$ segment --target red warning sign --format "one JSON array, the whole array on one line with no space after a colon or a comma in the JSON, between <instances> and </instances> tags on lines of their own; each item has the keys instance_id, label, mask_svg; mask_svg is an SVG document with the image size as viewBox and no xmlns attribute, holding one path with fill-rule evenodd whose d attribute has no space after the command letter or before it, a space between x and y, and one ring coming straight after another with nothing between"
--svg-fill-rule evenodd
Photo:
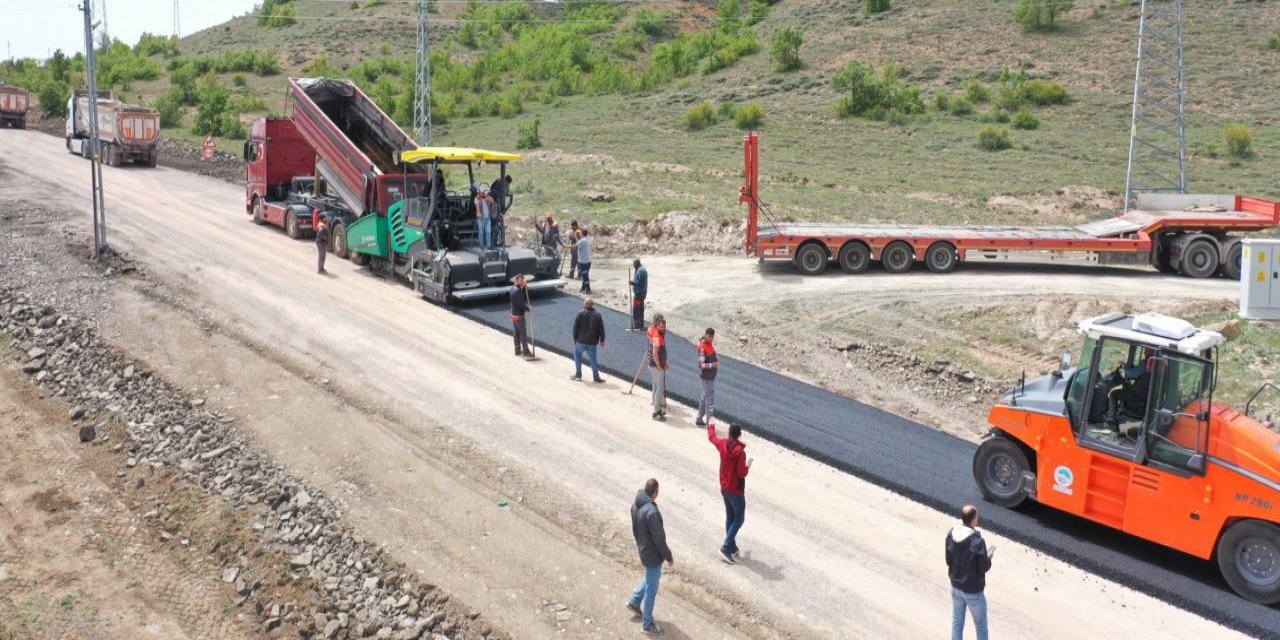
<instances>
[{"instance_id":1,"label":"red warning sign","mask_svg":"<svg viewBox=\"0 0 1280 640\"><path fill-rule=\"evenodd\" d=\"M202 157L206 160L212 160L216 152L216 144L212 135L212 133L208 133L202 147Z\"/></svg>"}]
</instances>

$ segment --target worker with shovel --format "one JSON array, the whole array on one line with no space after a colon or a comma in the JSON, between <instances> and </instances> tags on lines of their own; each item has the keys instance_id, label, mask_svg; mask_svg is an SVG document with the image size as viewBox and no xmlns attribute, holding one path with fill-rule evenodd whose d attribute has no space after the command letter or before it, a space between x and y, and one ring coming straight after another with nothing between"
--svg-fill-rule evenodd
<instances>
[{"instance_id":1,"label":"worker with shovel","mask_svg":"<svg viewBox=\"0 0 1280 640\"><path fill-rule=\"evenodd\" d=\"M647 293L648 277L647 270L642 264L638 257L633 261L634 272L629 284L632 288L633 293L632 306L632 317L630 331L644 331L644 310Z\"/></svg>"},{"instance_id":2,"label":"worker with shovel","mask_svg":"<svg viewBox=\"0 0 1280 640\"><path fill-rule=\"evenodd\" d=\"M513 324L513 337L516 356L522 356L528 359L533 359L533 354L530 348L530 340L526 322L526 314L532 311L526 286L526 281L524 275L518 275L515 280L515 285L512 289L510 295L511 316Z\"/></svg>"}]
</instances>

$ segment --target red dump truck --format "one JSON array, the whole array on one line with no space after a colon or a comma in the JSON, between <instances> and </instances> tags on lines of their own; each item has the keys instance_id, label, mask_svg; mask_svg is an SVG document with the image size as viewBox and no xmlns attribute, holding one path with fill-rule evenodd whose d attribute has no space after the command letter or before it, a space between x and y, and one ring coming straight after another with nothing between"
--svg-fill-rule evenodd
<instances>
[{"instance_id":1,"label":"red dump truck","mask_svg":"<svg viewBox=\"0 0 1280 640\"><path fill-rule=\"evenodd\" d=\"M874 261L891 273L904 273L921 261L931 272L946 273L973 258L996 259L1031 252L1043 257L1059 253L1089 253L1101 264L1149 264L1162 272L1197 278L1217 276L1240 279L1241 238L1233 233L1257 231L1280 225L1280 203L1236 195L1139 194L1135 208L1113 217L1076 226L964 226L845 224L784 224L758 218L763 212L759 192L759 138L754 132L744 140L745 182L740 191L740 201L749 207L744 250L760 260L791 261L803 275L822 274L833 260L848 274L864 273Z\"/></svg>"},{"instance_id":2,"label":"red dump truck","mask_svg":"<svg viewBox=\"0 0 1280 640\"><path fill-rule=\"evenodd\" d=\"M26 118L30 103L27 89L11 86L7 86L0 82L0 127L11 127L19 129L25 129Z\"/></svg>"},{"instance_id":3,"label":"red dump truck","mask_svg":"<svg viewBox=\"0 0 1280 640\"><path fill-rule=\"evenodd\" d=\"M119 166L127 161L155 167L158 159L159 117L155 110L145 107L123 103L115 99L111 93L98 95L97 108L101 161L112 166ZM87 158L92 155L89 101L87 92L78 90L68 101L68 116L66 122L66 146L69 152Z\"/></svg>"}]
</instances>

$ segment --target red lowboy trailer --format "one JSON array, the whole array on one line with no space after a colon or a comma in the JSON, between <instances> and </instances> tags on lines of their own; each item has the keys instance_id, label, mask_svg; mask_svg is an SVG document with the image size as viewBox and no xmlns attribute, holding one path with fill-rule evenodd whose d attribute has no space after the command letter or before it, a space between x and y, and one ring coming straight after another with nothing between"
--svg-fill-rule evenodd
<instances>
[{"instance_id":1,"label":"red lowboy trailer","mask_svg":"<svg viewBox=\"0 0 1280 640\"><path fill-rule=\"evenodd\" d=\"M1216 275L1232 279L1240 278L1241 238L1230 233L1262 230L1280 225L1280 203L1242 196L1163 194L1139 194L1136 208L1117 216L1077 226L968 226L833 224L781 224L768 221L761 225L758 164L759 138L754 132L744 140L745 182L740 191L740 201L748 205L748 219L744 246L747 253L762 260L789 260L805 275L821 274L834 259L846 273L862 273L876 260L890 273L908 272L918 260L931 271L946 274L971 257L998 258L1012 252L1088 252L1097 256L1099 264L1149 264L1162 272L1200 278Z\"/></svg>"}]
</instances>

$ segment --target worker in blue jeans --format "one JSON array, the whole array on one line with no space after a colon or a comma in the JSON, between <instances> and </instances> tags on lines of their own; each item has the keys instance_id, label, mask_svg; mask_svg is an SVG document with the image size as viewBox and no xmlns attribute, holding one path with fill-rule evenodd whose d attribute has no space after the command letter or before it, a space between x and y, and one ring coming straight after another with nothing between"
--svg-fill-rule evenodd
<instances>
[{"instance_id":1,"label":"worker in blue jeans","mask_svg":"<svg viewBox=\"0 0 1280 640\"><path fill-rule=\"evenodd\" d=\"M985 575L991 566L991 558L995 550L994 546L988 547L977 528L978 512L974 505L966 505L961 509L962 523L948 532L945 543L946 558L950 580L953 607L952 626L952 640L962 640L966 610L972 614L978 640L988 640L987 604L985 597Z\"/></svg>"},{"instance_id":2,"label":"worker in blue jeans","mask_svg":"<svg viewBox=\"0 0 1280 640\"><path fill-rule=\"evenodd\" d=\"M593 382L598 383L604 382L599 373L597 354L598 349L604 347L605 341L605 329L602 317L594 308L593 299L588 297L584 302L584 307L575 318L572 331L572 337L574 344L574 354L573 358L575 371L570 379L581 382L582 376L582 363L584 352L590 360Z\"/></svg>"},{"instance_id":3,"label":"worker in blue jeans","mask_svg":"<svg viewBox=\"0 0 1280 640\"><path fill-rule=\"evenodd\" d=\"M666 540L664 524L656 503L659 487L658 480L651 478L646 481L643 489L638 492L631 508L631 516L633 532L641 562L645 569L643 581L626 603L627 609L641 618L643 632L650 635L661 635L665 631L654 621L653 612L660 583L662 564L665 559L669 569L674 566L673 556Z\"/></svg>"}]
</instances>

